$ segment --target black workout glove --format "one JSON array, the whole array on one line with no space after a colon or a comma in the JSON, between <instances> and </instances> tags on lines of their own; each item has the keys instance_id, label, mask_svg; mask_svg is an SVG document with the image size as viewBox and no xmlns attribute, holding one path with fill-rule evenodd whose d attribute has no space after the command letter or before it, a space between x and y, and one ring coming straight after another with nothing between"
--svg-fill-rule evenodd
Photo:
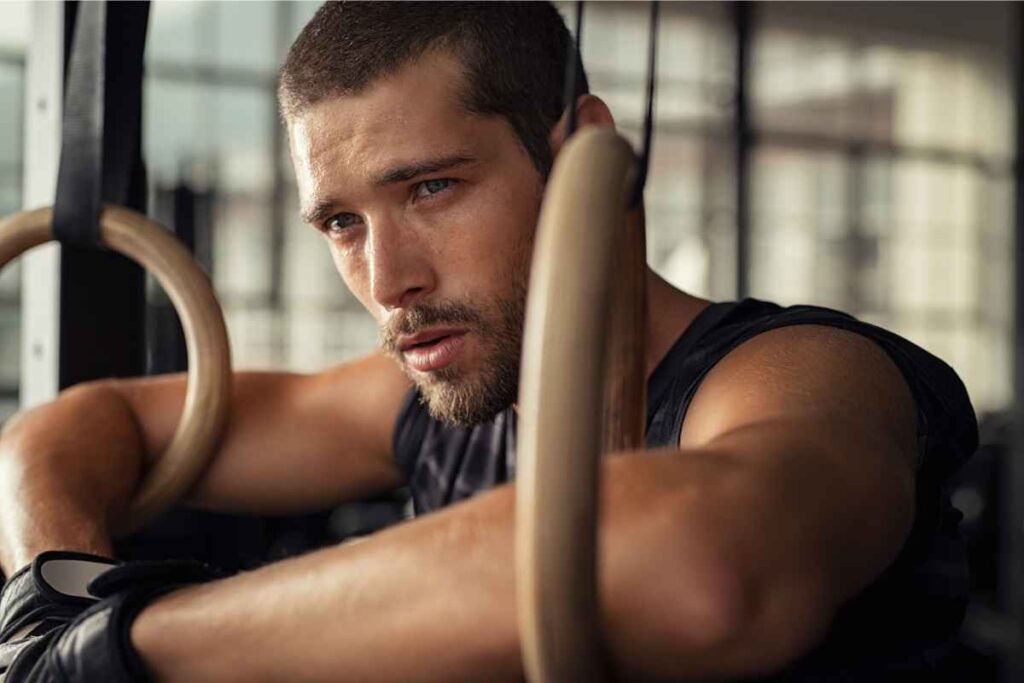
<instances>
[{"instance_id":1,"label":"black workout glove","mask_svg":"<svg viewBox=\"0 0 1024 683\"><path fill-rule=\"evenodd\" d=\"M218 578L210 568L193 561L137 562L114 566L107 558L66 553L43 553L23 575L20 571L5 587L0 605L0 625L10 623L12 627L0 626L0 676L3 683L92 683L96 682L127 683L146 680L145 668L130 642L131 624L142 609L159 597L177 588ZM78 563L63 578L54 568L56 560L70 559ZM26 634L24 630L39 618L43 620ZM13 608L9 616L7 610L8 601Z\"/></svg>"},{"instance_id":2,"label":"black workout glove","mask_svg":"<svg viewBox=\"0 0 1024 683\"><path fill-rule=\"evenodd\" d=\"M13 574L0 591L0 677L6 672L21 653L50 639L52 634L64 627L97 600L84 590L93 578L116 565L115 561L100 556L66 552L49 552L41 555L32 563Z\"/></svg>"}]
</instances>

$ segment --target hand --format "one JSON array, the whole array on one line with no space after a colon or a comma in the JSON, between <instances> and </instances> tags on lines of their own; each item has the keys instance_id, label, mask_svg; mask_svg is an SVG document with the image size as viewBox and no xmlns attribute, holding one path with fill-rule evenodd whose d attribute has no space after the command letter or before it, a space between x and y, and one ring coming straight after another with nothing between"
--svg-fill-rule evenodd
<instances>
[{"instance_id":1,"label":"hand","mask_svg":"<svg viewBox=\"0 0 1024 683\"><path fill-rule=\"evenodd\" d=\"M5 586L0 603L0 679L5 683L82 683L98 681L129 682L147 679L146 670L130 642L130 625L142 609L158 597L177 588L215 578L214 572L204 565L188 561L141 562L118 565L106 558L70 553L42 553L24 573L20 572Z\"/></svg>"},{"instance_id":2,"label":"hand","mask_svg":"<svg viewBox=\"0 0 1024 683\"><path fill-rule=\"evenodd\" d=\"M115 561L105 557L69 552L49 552L42 554L33 562L11 576L0 592L0 676L4 675L21 653L50 640L55 632L63 628L95 602L96 598L86 592L85 587L92 579L116 565Z\"/></svg>"}]
</instances>

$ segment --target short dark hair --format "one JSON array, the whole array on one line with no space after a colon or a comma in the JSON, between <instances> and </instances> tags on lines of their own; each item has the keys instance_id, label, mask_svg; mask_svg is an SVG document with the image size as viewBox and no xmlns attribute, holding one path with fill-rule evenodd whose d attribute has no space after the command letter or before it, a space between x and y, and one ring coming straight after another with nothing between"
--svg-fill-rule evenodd
<instances>
[{"instance_id":1,"label":"short dark hair","mask_svg":"<svg viewBox=\"0 0 1024 683\"><path fill-rule=\"evenodd\" d=\"M557 9L550 2L325 2L294 42L279 73L278 100L285 120L330 97L361 92L379 78L395 71L434 47L452 50L464 63L468 87L462 98L468 110L478 114L505 117L538 169L545 175L552 164L548 135L563 113L567 55L574 54L569 33ZM587 79L580 65L576 81L576 93L588 93Z\"/></svg>"}]
</instances>

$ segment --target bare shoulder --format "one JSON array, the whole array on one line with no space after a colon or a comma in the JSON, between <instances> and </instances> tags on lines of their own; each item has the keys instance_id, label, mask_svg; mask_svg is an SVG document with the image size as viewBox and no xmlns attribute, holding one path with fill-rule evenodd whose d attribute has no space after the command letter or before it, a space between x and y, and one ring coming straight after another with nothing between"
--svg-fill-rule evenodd
<instances>
[{"instance_id":1,"label":"bare shoulder","mask_svg":"<svg viewBox=\"0 0 1024 683\"><path fill-rule=\"evenodd\" d=\"M766 332L747 341L731 352L711 370L696 394L687 414L681 439L681 446L705 444L725 433L755 422L780 421L799 425L809 439L834 440L837 434L864 435L865 441L884 441L912 467L915 462L916 407L909 388L899 369L884 350L864 336L838 328L818 325L795 325Z\"/></svg>"}]
</instances>

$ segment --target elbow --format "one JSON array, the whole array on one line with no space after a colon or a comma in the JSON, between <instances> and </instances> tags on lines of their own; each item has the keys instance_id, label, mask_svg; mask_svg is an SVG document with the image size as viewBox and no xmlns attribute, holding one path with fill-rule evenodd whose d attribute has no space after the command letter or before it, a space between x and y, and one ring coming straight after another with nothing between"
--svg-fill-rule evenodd
<instances>
[{"instance_id":1,"label":"elbow","mask_svg":"<svg viewBox=\"0 0 1024 683\"><path fill-rule=\"evenodd\" d=\"M681 651L708 653L726 650L743 639L757 619L759 601L753 583L737 571L733 563L705 557L700 561L677 565L678 573L675 598L669 604L675 639Z\"/></svg>"},{"instance_id":2,"label":"elbow","mask_svg":"<svg viewBox=\"0 0 1024 683\"><path fill-rule=\"evenodd\" d=\"M76 430L85 431L97 431L110 428L110 423L128 412L124 402L108 380L80 384L63 390L55 400L17 412L5 422L0 430L0 456L6 460L19 460L29 456L36 461L49 455L58 455L73 448Z\"/></svg>"},{"instance_id":3,"label":"elbow","mask_svg":"<svg viewBox=\"0 0 1024 683\"><path fill-rule=\"evenodd\" d=\"M835 612L827 608L829 601L806 582L782 580L773 576L767 567L761 572L742 571L734 562L723 562L717 566L711 565L695 577L688 589L680 592L680 599L673 605L679 657L674 662L673 676L705 675L728 677L756 677L777 673L809 653L824 636ZM702 660L701 671L690 671L694 658Z\"/></svg>"},{"instance_id":4,"label":"elbow","mask_svg":"<svg viewBox=\"0 0 1024 683\"><path fill-rule=\"evenodd\" d=\"M657 680L675 680L695 678L741 678L762 676L777 673L809 652L824 634L830 619L807 595L769 585L767 579L746 575L733 564L725 562L716 566L712 561L702 569L688 568L685 581L677 581L675 598L662 604L658 654L643 663L644 671L638 678Z\"/></svg>"},{"instance_id":5,"label":"elbow","mask_svg":"<svg viewBox=\"0 0 1024 683\"><path fill-rule=\"evenodd\" d=\"M725 580L718 578L717 595L704 622L709 634L702 644L710 649L718 649L741 662L748 660L752 673L764 674L785 667L811 651L821 641L835 614L831 601L823 592L811 587L812 581L784 580L770 575L739 577L737 572L724 570Z\"/></svg>"},{"instance_id":6,"label":"elbow","mask_svg":"<svg viewBox=\"0 0 1024 683\"><path fill-rule=\"evenodd\" d=\"M625 678L632 680L676 680L692 678L732 678L764 675L779 671L811 650L823 635L832 616L821 607L828 602L813 597L821 593L805 583L780 581L768 567L752 566L753 549L729 546L725 535L696 518L691 507L688 516L665 515L665 544L657 559L648 556L643 573L634 576L630 619L621 622L633 625L628 635L621 629L611 637Z\"/></svg>"},{"instance_id":7,"label":"elbow","mask_svg":"<svg viewBox=\"0 0 1024 683\"><path fill-rule=\"evenodd\" d=\"M751 630L760 609L757 585L738 569L735 555L721 544L721 539L691 505L680 511L673 502L666 505L648 505L641 516L644 523L632 526L621 543L608 547L605 575L610 581L608 641L622 678L628 680L675 680L706 677L709 672L705 666L710 657L726 659Z\"/></svg>"},{"instance_id":8,"label":"elbow","mask_svg":"<svg viewBox=\"0 0 1024 683\"><path fill-rule=\"evenodd\" d=\"M757 602L748 584L727 566L715 566L714 562L696 562L692 554L688 561L667 561L664 555L658 558L648 557L645 571L635 575L631 590L623 588L623 600L614 606L624 610L613 615L609 625L608 640L621 679L645 681L704 679L725 664L732 664L731 657L756 620ZM719 664L711 666L713 660L720 660Z\"/></svg>"},{"instance_id":9,"label":"elbow","mask_svg":"<svg viewBox=\"0 0 1024 683\"><path fill-rule=\"evenodd\" d=\"M33 424L42 407L33 408L20 410L8 418L0 429L0 455L5 461L15 459L26 450L23 443L27 433L31 433Z\"/></svg>"},{"instance_id":10,"label":"elbow","mask_svg":"<svg viewBox=\"0 0 1024 683\"><path fill-rule=\"evenodd\" d=\"M760 597L760 573L746 570L749 550L730 540L733 535L723 526L721 516L713 513L717 502L695 491L685 491L665 505L661 521L663 538L668 539L664 561L664 581L670 586L668 606L683 649L704 652L719 650L744 637L758 617L762 601Z\"/></svg>"}]
</instances>

